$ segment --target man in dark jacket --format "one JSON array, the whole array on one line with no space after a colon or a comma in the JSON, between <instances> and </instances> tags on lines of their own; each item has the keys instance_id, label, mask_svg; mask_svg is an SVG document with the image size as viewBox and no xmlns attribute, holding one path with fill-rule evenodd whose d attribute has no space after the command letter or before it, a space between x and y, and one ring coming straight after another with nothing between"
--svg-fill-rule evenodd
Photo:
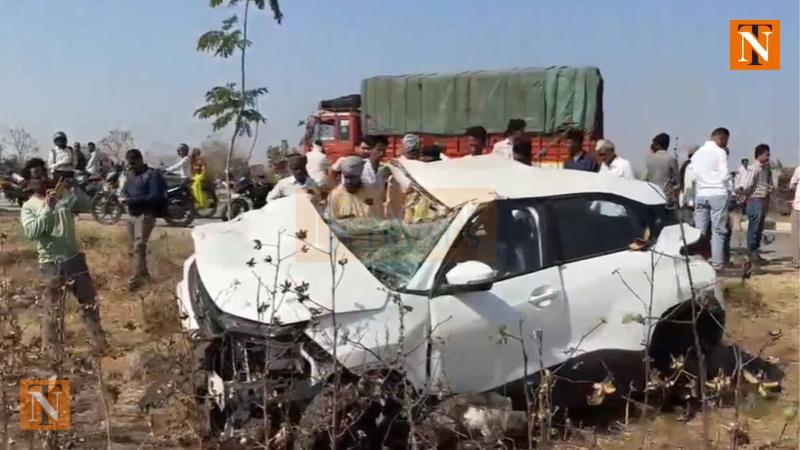
<instances>
[{"instance_id":1,"label":"man in dark jacket","mask_svg":"<svg viewBox=\"0 0 800 450\"><path fill-rule=\"evenodd\" d=\"M136 149L131 149L126 154L126 158L129 168L121 194L121 200L127 204L130 217L128 225L129 243L129 249L133 257L133 275L129 284L129 290L134 291L141 287L144 282L150 278L146 260L148 240L156 222L156 218L161 215L166 206L166 184L159 170L150 168L144 163L142 153Z\"/></svg>"}]
</instances>

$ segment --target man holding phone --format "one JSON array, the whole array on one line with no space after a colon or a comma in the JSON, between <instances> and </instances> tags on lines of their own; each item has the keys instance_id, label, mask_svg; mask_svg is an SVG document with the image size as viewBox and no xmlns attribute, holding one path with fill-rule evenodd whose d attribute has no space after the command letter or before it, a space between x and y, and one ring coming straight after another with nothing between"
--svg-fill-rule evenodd
<instances>
[{"instance_id":1,"label":"man holding phone","mask_svg":"<svg viewBox=\"0 0 800 450\"><path fill-rule=\"evenodd\" d=\"M73 182L71 178L61 179L53 189L48 189L47 179L32 177L28 182L27 188L32 194L31 198L22 205L20 217L24 235L37 244L40 273L45 282L44 307L42 314L42 349L54 356L62 354L61 343L57 338L59 308L63 308L62 297L68 288L75 295L81 307L88 336L93 349L97 353L103 353L107 345L104 332L100 322L99 308L97 304L95 287L75 233L74 210L88 207L90 200L78 189L73 189Z\"/></svg>"}]
</instances>

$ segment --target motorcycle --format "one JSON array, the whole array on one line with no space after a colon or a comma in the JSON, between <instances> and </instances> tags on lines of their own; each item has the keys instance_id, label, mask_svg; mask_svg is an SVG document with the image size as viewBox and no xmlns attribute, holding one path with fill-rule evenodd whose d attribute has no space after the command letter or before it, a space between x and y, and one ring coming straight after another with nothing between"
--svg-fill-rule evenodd
<instances>
[{"instance_id":1,"label":"motorcycle","mask_svg":"<svg viewBox=\"0 0 800 450\"><path fill-rule=\"evenodd\" d=\"M173 173L167 172L162 172L169 186L176 186L182 183L188 182L190 195L192 195L192 199L194 204L195 216L201 218L211 218L216 214L218 206L218 197L212 181L208 181L204 184L203 188L206 198L205 206L200 206L194 197L192 189L192 178L185 179L180 177Z\"/></svg>"},{"instance_id":2,"label":"motorcycle","mask_svg":"<svg viewBox=\"0 0 800 450\"><path fill-rule=\"evenodd\" d=\"M103 177L98 175L92 175L87 172L81 171L75 173L75 185L82 190L89 198L93 198L97 194L103 189Z\"/></svg>"},{"instance_id":3,"label":"motorcycle","mask_svg":"<svg viewBox=\"0 0 800 450\"><path fill-rule=\"evenodd\" d=\"M191 190L192 179L185 179L178 184L168 188L168 199L167 210L163 217L168 224L173 226L188 227L193 221L196 215L195 203Z\"/></svg>"},{"instance_id":4,"label":"motorcycle","mask_svg":"<svg viewBox=\"0 0 800 450\"><path fill-rule=\"evenodd\" d=\"M231 195L230 210L230 214L228 214L228 205L223 206L222 215L223 220L230 220L250 210L259 209L267 204L267 195L275 185L273 184L257 180L254 182L250 177L244 176L235 183L234 189ZM223 198L223 201L227 200Z\"/></svg>"},{"instance_id":5,"label":"motorcycle","mask_svg":"<svg viewBox=\"0 0 800 450\"><path fill-rule=\"evenodd\" d=\"M10 203L15 204L20 207L30 198L30 193L25 190L24 185L25 180L19 174L12 174L8 176L3 176L0 182L4 196Z\"/></svg>"},{"instance_id":6,"label":"motorcycle","mask_svg":"<svg viewBox=\"0 0 800 450\"><path fill-rule=\"evenodd\" d=\"M91 206L92 214L96 221L103 224L111 225L117 223L124 212L124 207L119 200L117 192L119 188L119 181L124 170L123 164L115 164L106 176L100 191L95 194L92 198Z\"/></svg>"},{"instance_id":7,"label":"motorcycle","mask_svg":"<svg viewBox=\"0 0 800 450\"><path fill-rule=\"evenodd\" d=\"M120 219L125 207L119 199L118 189L123 168L119 164L107 175L103 190L95 196L92 202L92 213L97 221L104 224L115 224ZM168 203L163 218L169 225L187 227L194 221L195 213L194 201L191 192L191 180L184 180L172 186L168 185L167 197Z\"/></svg>"}]
</instances>

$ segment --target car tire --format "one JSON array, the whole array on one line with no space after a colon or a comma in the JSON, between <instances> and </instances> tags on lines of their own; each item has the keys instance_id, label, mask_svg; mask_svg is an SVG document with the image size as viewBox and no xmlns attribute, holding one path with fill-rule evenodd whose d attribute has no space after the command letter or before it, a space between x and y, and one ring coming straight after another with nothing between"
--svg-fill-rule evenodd
<instances>
[{"instance_id":1,"label":"car tire","mask_svg":"<svg viewBox=\"0 0 800 450\"><path fill-rule=\"evenodd\" d=\"M398 375L381 376L377 374L370 374L354 379L340 381L336 404L337 419L339 423L337 448L348 449L356 449L393 448L387 443L402 443L400 448L404 448L408 431L407 421L401 419L403 408L400 392L403 385ZM330 424L334 407L333 399L334 389L333 383L329 383L309 403L299 421L293 444L294 450L327 450L331 448L330 435ZM357 418L351 423L345 422L352 417Z\"/></svg>"}]
</instances>

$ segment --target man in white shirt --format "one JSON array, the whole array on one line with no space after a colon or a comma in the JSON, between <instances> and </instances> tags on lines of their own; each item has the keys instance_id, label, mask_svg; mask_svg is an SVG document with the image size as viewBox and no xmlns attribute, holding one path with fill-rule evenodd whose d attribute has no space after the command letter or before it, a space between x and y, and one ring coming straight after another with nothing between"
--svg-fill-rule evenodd
<instances>
[{"instance_id":1,"label":"man in white shirt","mask_svg":"<svg viewBox=\"0 0 800 450\"><path fill-rule=\"evenodd\" d=\"M287 157L287 164L291 175L278 181L268 195L267 200L271 201L290 196L304 190L313 194L317 198L317 184L309 175L307 168L307 158L303 155L295 154Z\"/></svg>"},{"instance_id":2,"label":"man in white shirt","mask_svg":"<svg viewBox=\"0 0 800 450\"><path fill-rule=\"evenodd\" d=\"M734 185L735 190L741 189L743 184L748 178L749 172L751 169L749 165L749 159L745 158L741 160L741 166L738 168L735 176Z\"/></svg>"},{"instance_id":3,"label":"man in white shirt","mask_svg":"<svg viewBox=\"0 0 800 450\"><path fill-rule=\"evenodd\" d=\"M327 184L331 163L325 154L321 141L317 140L312 146L312 149L306 154L307 162L307 170L312 180L319 186L323 186Z\"/></svg>"},{"instance_id":4,"label":"man in white shirt","mask_svg":"<svg viewBox=\"0 0 800 450\"><path fill-rule=\"evenodd\" d=\"M790 187L795 189L795 191L791 214L793 249L793 267L800 270L800 167L797 167L794 171L789 183Z\"/></svg>"},{"instance_id":5,"label":"man in white shirt","mask_svg":"<svg viewBox=\"0 0 800 450\"><path fill-rule=\"evenodd\" d=\"M691 171L695 185L695 226L706 236L711 230L711 244L712 266L718 270L724 266L725 260L725 241L728 230L729 198L731 176L728 164L728 155L726 150L730 134L726 128L717 128L712 133L711 138L692 156Z\"/></svg>"},{"instance_id":6,"label":"man in white shirt","mask_svg":"<svg viewBox=\"0 0 800 450\"><path fill-rule=\"evenodd\" d=\"M372 145L366 158L361 177L363 185L373 185L382 190L386 188L386 183L390 174L388 168L381 165L383 159L388 145L388 139L384 136L375 136L373 140Z\"/></svg>"},{"instance_id":7,"label":"man in white shirt","mask_svg":"<svg viewBox=\"0 0 800 450\"><path fill-rule=\"evenodd\" d=\"M77 162L73 149L67 145L67 136L62 130L55 133L53 138L54 146L50 153L48 160L48 166L51 172L53 180L57 181L64 177L69 178L73 177Z\"/></svg>"},{"instance_id":8,"label":"man in white shirt","mask_svg":"<svg viewBox=\"0 0 800 450\"><path fill-rule=\"evenodd\" d=\"M97 150L95 145L92 141L87 144L89 155L86 167L86 171L91 175L100 175L102 171L103 154Z\"/></svg>"},{"instance_id":9,"label":"man in white shirt","mask_svg":"<svg viewBox=\"0 0 800 450\"><path fill-rule=\"evenodd\" d=\"M189 155L189 148L187 144L183 143L177 148L177 152L179 159L175 164L165 169L165 171L178 176L183 179L191 177L192 173L191 157Z\"/></svg>"},{"instance_id":10,"label":"man in white shirt","mask_svg":"<svg viewBox=\"0 0 800 450\"><path fill-rule=\"evenodd\" d=\"M597 142L595 152L596 156L601 163L599 173L602 173L624 179L635 179L632 167L629 161L617 155L615 149L615 145L612 140L602 139Z\"/></svg>"},{"instance_id":11,"label":"man in white shirt","mask_svg":"<svg viewBox=\"0 0 800 450\"><path fill-rule=\"evenodd\" d=\"M498 142L493 146L492 153L493 155L508 159L513 159L513 147L516 142L521 139L525 132L526 124L525 120L519 119L510 119L505 133L506 138Z\"/></svg>"}]
</instances>

